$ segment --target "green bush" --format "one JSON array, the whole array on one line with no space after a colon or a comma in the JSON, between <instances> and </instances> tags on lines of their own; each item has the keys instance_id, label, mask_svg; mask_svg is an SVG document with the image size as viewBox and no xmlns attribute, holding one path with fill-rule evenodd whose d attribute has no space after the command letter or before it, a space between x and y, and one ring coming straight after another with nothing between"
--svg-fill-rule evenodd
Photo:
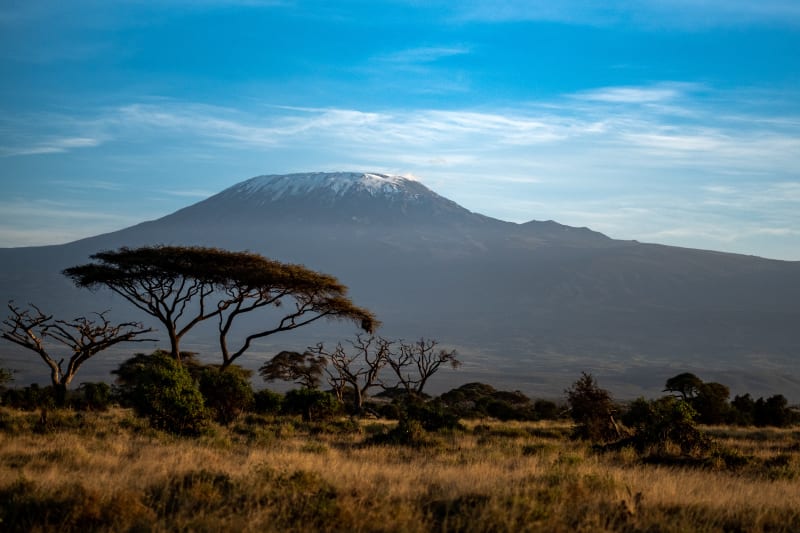
<instances>
[{"instance_id":1,"label":"green bush","mask_svg":"<svg viewBox=\"0 0 800 533\"><path fill-rule=\"evenodd\" d=\"M224 425L228 425L236 419L243 412L251 408L254 401L254 396L249 380L251 372L238 366L232 365L222 371L213 366L204 367L199 374L199 388L206 405L212 412L216 421Z\"/></svg>"},{"instance_id":2,"label":"green bush","mask_svg":"<svg viewBox=\"0 0 800 533\"><path fill-rule=\"evenodd\" d=\"M270 414L274 415L281 412L284 399L282 394L267 389L263 389L254 393L253 407L256 413L263 414Z\"/></svg>"},{"instance_id":3,"label":"green bush","mask_svg":"<svg viewBox=\"0 0 800 533\"><path fill-rule=\"evenodd\" d=\"M796 416L788 406L788 400L782 395L778 394L770 397L765 400L760 398L755 402L753 411L754 421L755 425L760 426L786 427L798 421Z\"/></svg>"},{"instance_id":4,"label":"green bush","mask_svg":"<svg viewBox=\"0 0 800 533\"><path fill-rule=\"evenodd\" d=\"M77 388L77 394L72 402L75 407L81 410L92 411L106 411L112 402L112 389L107 383L101 382L84 382Z\"/></svg>"},{"instance_id":5,"label":"green bush","mask_svg":"<svg viewBox=\"0 0 800 533\"><path fill-rule=\"evenodd\" d=\"M302 388L304 389L297 389L287 392L284 398L282 411L287 414L300 414L305 421L317 420L329 417L336 414L341 411L341 405L335 396L329 393L314 389Z\"/></svg>"},{"instance_id":6,"label":"green bush","mask_svg":"<svg viewBox=\"0 0 800 533\"><path fill-rule=\"evenodd\" d=\"M629 439L638 451L643 452L647 450L653 451L659 455L665 455L670 445L677 445L683 455L700 454L709 450L710 440L697 428L695 420L697 413L688 402L671 396L667 396L660 399L648 402L641 397L632 403L628 411L623 417L624 422L634 431L633 437Z\"/></svg>"},{"instance_id":7,"label":"green bush","mask_svg":"<svg viewBox=\"0 0 800 533\"><path fill-rule=\"evenodd\" d=\"M203 397L188 370L166 352L156 351L151 355L139 354L123 363L113 373L117 375L120 396L124 402L132 407L138 415L147 418L153 427L178 434L189 435L198 435L207 425L209 414L205 406Z\"/></svg>"},{"instance_id":8,"label":"green bush","mask_svg":"<svg viewBox=\"0 0 800 533\"><path fill-rule=\"evenodd\" d=\"M18 409L30 411L54 408L56 404L56 396L52 386L42 387L35 383L22 388L14 388L6 390L3 394L2 401L4 405Z\"/></svg>"},{"instance_id":9,"label":"green bush","mask_svg":"<svg viewBox=\"0 0 800 533\"><path fill-rule=\"evenodd\" d=\"M499 391L490 385L476 382L466 384L442 394L439 399L448 409L452 413L461 418L478 418L489 416L505 421L510 420L538 420L544 418L555 418L557 409L554 403L542 400L533 403L530 398L518 391ZM537 411L537 404L542 411Z\"/></svg>"},{"instance_id":10,"label":"green bush","mask_svg":"<svg viewBox=\"0 0 800 533\"><path fill-rule=\"evenodd\" d=\"M451 411L441 402L437 400L429 401L420 398L408 397L402 403L398 404L400 415L399 419L402 424L411 421L418 422L425 431L436 431L444 429L461 429L462 427L459 421L459 417Z\"/></svg>"},{"instance_id":11,"label":"green bush","mask_svg":"<svg viewBox=\"0 0 800 533\"><path fill-rule=\"evenodd\" d=\"M699 385L696 396L688 400L691 404L698 414L698 420L704 424L721 424L727 421L731 416L731 407L728 401L730 394L729 388L722 384L714 382L709 382Z\"/></svg>"},{"instance_id":12,"label":"green bush","mask_svg":"<svg viewBox=\"0 0 800 533\"><path fill-rule=\"evenodd\" d=\"M584 372L581 378L565 391L567 395L567 401L570 408L570 414L576 425L573 435L574 437L595 442L609 442L619 439L621 435L613 419L616 409L609 392L600 388L592 375Z\"/></svg>"},{"instance_id":13,"label":"green bush","mask_svg":"<svg viewBox=\"0 0 800 533\"><path fill-rule=\"evenodd\" d=\"M559 418L560 414L558 406L554 401L540 399L535 401L534 405L534 409L537 419L542 420L554 420Z\"/></svg>"}]
</instances>

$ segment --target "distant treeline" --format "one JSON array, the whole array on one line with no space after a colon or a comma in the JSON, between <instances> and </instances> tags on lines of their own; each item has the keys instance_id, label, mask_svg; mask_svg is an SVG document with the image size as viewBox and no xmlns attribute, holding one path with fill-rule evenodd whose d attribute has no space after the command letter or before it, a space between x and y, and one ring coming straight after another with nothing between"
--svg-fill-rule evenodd
<instances>
[{"instance_id":1,"label":"distant treeline","mask_svg":"<svg viewBox=\"0 0 800 533\"><path fill-rule=\"evenodd\" d=\"M164 354L140 355L123 363L114 373L118 377L114 386L101 382L81 384L77 389L69 391L63 403L53 386L8 387L12 373L6 370L0 388L0 401L4 406L26 410L48 410L60 404L75 410L104 410L113 405L132 407L145 416L157 410L156 425L168 430L184 431L170 426L171 417L164 414L176 406L164 405L153 406L157 397L166 397L171 387L179 392L176 397L193 399L196 405L178 405L182 417L191 412L200 426L204 420L214 419L226 425L244 413L279 415L300 415L307 419L346 415L354 415L399 420L411 409L417 417L432 426L451 425L459 419L492 418L504 421L525 421L548 420L573 417L567 396L563 402L531 398L519 391L502 391L484 383L467 383L437 396L410 393L404 389L387 390L366 399L359 410L355 412L352 387L337 391L304 387L282 394L266 389L254 391L251 384L251 372L234 365L233 372L220 373L216 366L193 362L188 365L175 365ZM693 374L683 373L667 379L664 392L691 407L694 420L703 424L784 427L800 423L800 411L789 406L786 398L781 394L753 399L750 394L738 395L731 400L728 387L719 383L705 382ZM640 398L632 402L613 402L610 411L622 424L635 419L650 401ZM190 433L198 429L192 425Z\"/></svg>"}]
</instances>

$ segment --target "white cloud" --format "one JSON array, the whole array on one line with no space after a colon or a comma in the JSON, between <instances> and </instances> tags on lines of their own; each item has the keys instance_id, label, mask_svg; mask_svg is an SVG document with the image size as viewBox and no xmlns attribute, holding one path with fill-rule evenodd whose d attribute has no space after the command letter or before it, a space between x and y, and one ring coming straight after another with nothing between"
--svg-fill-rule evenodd
<instances>
[{"instance_id":1,"label":"white cloud","mask_svg":"<svg viewBox=\"0 0 800 533\"><path fill-rule=\"evenodd\" d=\"M32 155L56 153L62 153L76 149L96 147L102 144L103 140L98 138L82 137L66 137L46 140L25 146L0 146L0 157L6 157Z\"/></svg>"},{"instance_id":2,"label":"white cloud","mask_svg":"<svg viewBox=\"0 0 800 533\"><path fill-rule=\"evenodd\" d=\"M421 47L408 49L385 55L379 56L375 59L381 62L397 64L409 64L430 63L438 61L445 58L469 54L471 50L467 47L461 46L442 46L438 47Z\"/></svg>"},{"instance_id":3,"label":"white cloud","mask_svg":"<svg viewBox=\"0 0 800 533\"><path fill-rule=\"evenodd\" d=\"M681 94L676 88L660 87L609 87L574 94L574 97L578 99L611 103L635 104L640 103L651 103L668 101L673 100Z\"/></svg>"}]
</instances>

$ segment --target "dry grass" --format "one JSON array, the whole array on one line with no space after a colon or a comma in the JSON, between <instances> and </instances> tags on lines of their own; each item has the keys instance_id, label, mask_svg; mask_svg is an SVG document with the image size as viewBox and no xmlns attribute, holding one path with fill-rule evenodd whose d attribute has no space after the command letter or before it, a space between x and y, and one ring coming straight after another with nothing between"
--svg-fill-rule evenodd
<instances>
[{"instance_id":1,"label":"dry grass","mask_svg":"<svg viewBox=\"0 0 800 533\"><path fill-rule=\"evenodd\" d=\"M466 430L434 436L422 447L369 444L370 435L383 432L390 423L366 422L354 430L350 424L305 425L296 420L252 418L198 439L179 438L152 431L122 409L98 414L51 413L49 427L37 432L37 415L0 409L0 530L15 531L174 531L574 531L800 531L800 431L710 428L727 451L693 466L644 464L630 449L598 454L586 445L566 439L570 427L564 423L466 423Z\"/></svg>"}]
</instances>

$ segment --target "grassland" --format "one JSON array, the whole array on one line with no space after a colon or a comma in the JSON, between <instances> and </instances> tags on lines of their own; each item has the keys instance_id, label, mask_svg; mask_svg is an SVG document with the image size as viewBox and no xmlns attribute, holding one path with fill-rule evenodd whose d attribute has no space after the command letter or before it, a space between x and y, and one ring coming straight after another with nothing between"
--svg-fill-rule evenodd
<instances>
[{"instance_id":1,"label":"grassland","mask_svg":"<svg viewBox=\"0 0 800 533\"><path fill-rule=\"evenodd\" d=\"M529 422L465 421L463 430L432 434L416 446L377 443L394 422L341 420L306 424L297 419L250 415L228 428L216 427L200 438L180 438L153 430L122 408L99 413L51 412L43 423L38 413L0 409L0 531L18 531L593 531L800 531L800 429L763 429L707 428L720 450L700 462L645 461L630 448L602 453L569 438L569 422Z\"/></svg>"}]
</instances>

